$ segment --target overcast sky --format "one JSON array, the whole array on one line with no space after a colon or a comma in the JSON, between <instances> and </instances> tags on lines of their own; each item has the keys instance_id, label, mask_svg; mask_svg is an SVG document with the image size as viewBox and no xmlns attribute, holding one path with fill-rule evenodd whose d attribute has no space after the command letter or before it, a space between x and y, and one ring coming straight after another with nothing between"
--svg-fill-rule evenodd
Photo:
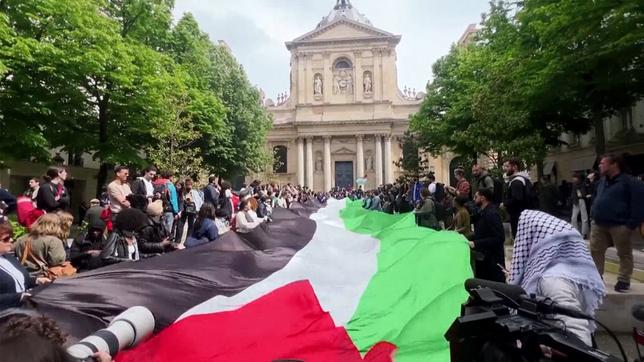
<instances>
[{"instance_id":1,"label":"overcast sky","mask_svg":"<svg viewBox=\"0 0 644 362\"><path fill-rule=\"evenodd\" d=\"M319 21L328 14L337 0L177 0L174 12L176 20L186 12L193 13L203 31L208 33L212 41L224 40L231 48L234 55L244 67L252 84L262 88L268 97L275 99L277 93L288 91L290 54L283 43L313 30ZM400 88L409 87L421 91L431 76L431 65L439 58L448 52L451 44L457 41L470 23L480 23L481 14L488 9L488 0L352 0L351 4L367 17L375 27L403 36L397 48L398 59L397 64Z\"/></svg>"}]
</instances>

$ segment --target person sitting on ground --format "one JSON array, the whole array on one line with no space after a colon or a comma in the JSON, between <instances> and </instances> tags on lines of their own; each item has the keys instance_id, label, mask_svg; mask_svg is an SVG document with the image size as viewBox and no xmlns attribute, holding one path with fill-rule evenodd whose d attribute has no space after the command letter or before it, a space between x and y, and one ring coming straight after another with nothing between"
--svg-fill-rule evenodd
<instances>
[{"instance_id":1,"label":"person sitting on ground","mask_svg":"<svg viewBox=\"0 0 644 362\"><path fill-rule=\"evenodd\" d=\"M465 205L469 201L463 197L456 197L453 201L455 210L453 222L449 229L457 232L469 239L472 233L470 219L470 215Z\"/></svg>"},{"instance_id":2,"label":"person sitting on ground","mask_svg":"<svg viewBox=\"0 0 644 362\"><path fill-rule=\"evenodd\" d=\"M52 281L47 278L41 277L37 278L30 276L28 270L21 265L18 259L11 255L13 242L13 229L10 223L0 223L0 311L4 310L8 308L18 307L29 297L28 290L34 287L38 284L44 284Z\"/></svg>"},{"instance_id":3,"label":"person sitting on ground","mask_svg":"<svg viewBox=\"0 0 644 362\"><path fill-rule=\"evenodd\" d=\"M509 280L510 284L520 285L529 294L534 294L549 298L559 305L593 316L600 305L605 292L605 287L589 251L588 247L581 234L571 224L543 212L532 210L525 210L520 215ZM567 330L573 333L588 345L591 346L591 335L594 331L594 326L590 321L558 315L554 319L563 321Z\"/></svg>"},{"instance_id":4,"label":"person sitting on ground","mask_svg":"<svg viewBox=\"0 0 644 362\"><path fill-rule=\"evenodd\" d=\"M134 208L127 208L120 211L114 222L114 227L104 244L100 257L104 264L112 264L127 261L137 261L141 257L138 248L136 237L136 232L140 231L142 227L146 225L147 219L145 214L139 210Z\"/></svg>"},{"instance_id":5,"label":"person sitting on ground","mask_svg":"<svg viewBox=\"0 0 644 362\"><path fill-rule=\"evenodd\" d=\"M163 204L162 200L156 200L148 205L147 210L147 215L148 217L144 226L137 232L136 236L138 249L142 257L160 254L171 251L176 250L177 248L170 239L166 229L161 221L161 217L163 214Z\"/></svg>"},{"instance_id":6,"label":"person sitting on ground","mask_svg":"<svg viewBox=\"0 0 644 362\"><path fill-rule=\"evenodd\" d=\"M251 231L257 227L261 224L267 219L263 218L259 218L250 208L250 204L248 200L244 200L240 202L239 208L240 210L236 216L236 231L239 233L247 233Z\"/></svg>"},{"instance_id":7,"label":"person sitting on ground","mask_svg":"<svg viewBox=\"0 0 644 362\"><path fill-rule=\"evenodd\" d=\"M215 223L217 227L219 236L223 235L224 234L229 231L230 231L230 225L228 221L226 220L225 215L222 211L222 210L218 208L215 212Z\"/></svg>"},{"instance_id":8,"label":"person sitting on ground","mask_svg":"<svg viewBox=\"0 0 644 362\"><path fill-rule=\"evenodd\" d=\"M193 247L214 241L219 238L220 232L217 226L217 211L219 211L219 216L220 222L225 222L225 216L227 215L222 209L216 209L211 203L205 203L201 208L194 226L193 234L189 235L185 242L185 247L189 248Z\"/></svg>"},{"instance_id":9,"label":"person sitting on ground","mask_svg":"<svg viewBox=\"0 0 644 362\"><path fill-rule=\"evenodd\" d=\"M440 230L439 222L436 216L436 208L434 203L430 196L429 190L426 187L420 190L421 199L416 207L413 212L416 216L416 222L418 226L430 228L436 230Z\"/></svg>"},{"instance_id":10,"label":"person sitting on ground","mask_svg":"<svg viewBox=\"0 0 644 362\"><path fill-rule=\"evenodd\" d=\"M62 265L66 259L66 254L63 242L60 238L63 233L61 227L61 221L60 216L54 213L42 215L33 225L29 233L18 240L15 246L15 252L17 257L30 273L34 273L39 275L52 267Z\"/></svg>"},{"instance_id":11,"label":"person sitting on ground","mask_svg":"<svg viewBox=\"0 0 644 362\"><path fill-rule=\"evenodd\" d=\"M100 258L98 258L101 252L105 240L104 233L106 226L105 220L101 219L99 214L97 218L93 216L89 218L91 222L87 223L84 229L77 238L75 238L70 248L70 262L79 270L89 270L97 268L101 266Z\"/></svg>"},{"instance_id":12,"label":"person sitting on ground","mask_svg":"<svg viewBox=\"0 0 644 362\"><path fill-rule=\"evenodd\" d=\"M73 224L74 219L73 215L67 212L59 211L57 213L58 217L59 215L61 226L61 233L59 237L62 242L65 249L66 255L66 260L70 260L70 249L73 242L73 238L70 238L71 232L71 228Z\"/></svg>"}]
</instances>

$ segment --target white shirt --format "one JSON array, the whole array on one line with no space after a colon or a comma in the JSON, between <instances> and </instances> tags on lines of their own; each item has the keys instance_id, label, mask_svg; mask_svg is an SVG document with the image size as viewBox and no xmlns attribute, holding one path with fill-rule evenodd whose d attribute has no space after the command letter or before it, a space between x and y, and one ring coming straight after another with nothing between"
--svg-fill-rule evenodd
<instances>
[{"instance_id":1,"label":"white shirt","mask_svg":"<svg viewBox=\"0 0 644 362\"><path fill-rule=\"evenodd\" d=\"M10 276L14 279L16 292L20 293L25 291L25 281L24 274L19 270L8 260L0 255L0 270L4 272Z\"/></svg>"},{"instance_id":2,"label":"white shirt","mask_svg":"<svg viewBox=\"0 0 644 362\"><path fill-rule=\"evenodd\" d=\"M144 183L146 190L146 196L150 198L154 196L154 187L151 181L150 181L143 177L144 178L141 178Z\"/></svg>"}]
</instances>

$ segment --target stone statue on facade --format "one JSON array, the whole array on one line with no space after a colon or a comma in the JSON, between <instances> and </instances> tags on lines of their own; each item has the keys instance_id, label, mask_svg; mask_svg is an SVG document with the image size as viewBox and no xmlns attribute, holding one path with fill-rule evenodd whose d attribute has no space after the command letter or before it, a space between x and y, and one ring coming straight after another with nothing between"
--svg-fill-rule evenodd
<instances>
[{"instance_id":1,"label":"stone statue on facade","mask_svg":"<svg viewBox=\"0 0 644 362\"><path fill-rule=\"evenodd\" d=\"M323 83L320 75L318 74L317 74L314 81L314 95L322 95L323 89Z\"/></svg>"},{"instance_id":2,"label":"stone statue on facade","mask_svg":"<svg viewBox=\"0 0 644 362\"><path fill-rule=\"evenodd\" d=\"M365 169L370 170L368 171L373 171L373 158L371 154L367 154L367 158L365 160Z\"/></svg>"},{"instance_id":3,"label":"stone statue on facade","mask_svg":"<svg viewBox=\"0 0 644 362\"><path fill-rule=\"evenodd\" d=\"M323 169L323 162L321 153L317 152L316 155L315 167L315 171L322 171Z\"/></svg>"},{"instance_id":4,"label":"stone statue on facade","mask_svg":"<svg viewBox=\"0 0 644 362\"><path fill-rule=\"evenodd\" d=\"M364 76L363 85L364 93L372 93L373 89L372 86L372 82L371 77L369 72L366 72Z\"/></svg>"}]
</instances>

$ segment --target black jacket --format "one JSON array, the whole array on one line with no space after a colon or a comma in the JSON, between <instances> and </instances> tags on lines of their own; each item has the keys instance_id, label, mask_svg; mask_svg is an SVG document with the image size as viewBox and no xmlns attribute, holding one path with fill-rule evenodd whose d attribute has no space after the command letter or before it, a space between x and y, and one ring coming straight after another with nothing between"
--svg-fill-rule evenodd
<instances>
[{"instance_id":1,"label":"black jacket","mask_svg":"<svg viewBox=\"0 0 644 362\"><path fill-rule=\"evenodd\" d=\"M130 259L128 254L128 244L124 237L119 231L115 230L108 237L104 243L100 257L103 263L107 265L121 262L126 261L135 261Z\"/></svg>"},{"instance_id":2,"label":"black jacket","mask_svg":"<svg viewBox=\"0 0 644 362\"><path fill-rule=\"evenodd\" d=\"M70 200L68 192L64 185L60 185L54 184L48 182L40 186L38 192L36 201L37 205L37 208L43 210L47 212L54 212L58 210L67 210L70 204ZM57 202L56 197L59 187L63 187L60 193L60 198Z\"/></svg>"},{"instance_id":3,"label":"black jacket","mask_svg":"<svg viewBox=\"0 0 644 362\"><path fill-rule=\"evenodd\" d=\"M140 254L158 254L163 253L169 249L170 245L162 245L161 243L163 240L168 238L168 234L164 226L160 223L148 218L148 222L141 230L137 232L137 244Z\"/></svg>"},{"instance_id":4,"label":"black jacket","mask_svg":"<svg viewBox=\"0 0 644 362\"><path fill-rule=\"evenodd\" d=\"M0 267L0 311L6 309L19 306L21 302L20 299L22 293L17 293L14 279ZM31 277L27 271L13 255L5 255L4 256L0 256L0 258L4 258L10 262L14 267L21 271L25 279L25 289L27 290L34 287L36 284L35 278Z\"/></svg>"},{"instance_id":5,"label":"black jacket","mask_svg":"<svg viewBox=\"0 0 644 362\"><path fill-rule=\"evenodd\" d=\"M216 187L214 185L210 184L203 189L204 199L204 203L209 203L215 206L219 203L220 194Z\"/></svg>"},{"instance_id":6,"label":"black jacket","mask_svg":"<svg viewBox=\"0 0 644 362\"><path fill-rule=\"evenodd\" d=\"M503 203L509 215L518 215L528 207L526 183L529 182L526 173L519 172L511 177L504 196Z\"/></svg>"},{"instance_id":7,"label":"black jacket","mask_svg":"<svg viewBox=\"0 0 644 362\"><path fill-rule=\"evenodd\" d=\"M480 211L478 220L475 225L474 246L474 250L483 255L483 260L476 260L476 266L475 277L478 278L501 282L505 282L505 276L498 264L505 266L505 258L504 249L505 233L502 221L498 213L496 206L490 204Z\"/></svg>"}]
</instances>

